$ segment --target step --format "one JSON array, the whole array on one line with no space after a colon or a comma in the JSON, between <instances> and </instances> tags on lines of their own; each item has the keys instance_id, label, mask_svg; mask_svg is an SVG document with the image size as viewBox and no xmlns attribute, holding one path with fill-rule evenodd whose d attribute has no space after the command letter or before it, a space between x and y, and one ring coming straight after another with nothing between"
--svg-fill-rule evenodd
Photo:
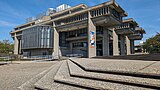
<instances>
[{"instance_id":1,"label":"step","mask_svg":"<svg viewBox=\"0 0 160 90\"><path fill-rule=\"evenodd\" d=\"M139 71L145 73L149 72L155 74L159 73L159 77L160 76L160 62L158 62L154 64L149 67L147 67L144 69L143 69ZM159 79L160 79L160 78L159 78Z\"/></svg>"},{"instance_id":2,"label":"step","mask_svg":"<svg viewBox=\"0 0 160 90\"><path fill-rule=\"evenodd\" d=\"M146 87L156 89L160 88L160 80L147 78L136 77L128 76L121 75L109 74L100 73L92 72L85 71L81 68L69 60L68 59L68 63L70 74L71 76L84 78L88 78L98 80L106 81L111 82L115 82L123 84L131 85L133 86Z\"/></svg>"},{"instance_id":3,"label":"step","mask_svg":"<svg viewBox=\"0 0 160 90\"><path fill-rule=\"evenodd\" d=\"M62 64L62 62L57 63L46 75L45 75L39 80L34 84L36 89L40 90L38 89L43 90L69 90L67 89L74 90L81 90L83 89L79 88L67 85L61 84L57 82L54 82L54 77L57 72Z\"/></svg>"},{"instance_id":4,"label":"step","mask_svg":"<svg viewBox=\"0 0 160 90\"><path fill-rule=\"evenodd\" d=\"M52 69L42 77L42 78L37 81L34 85L36 88L45 89L50 89L52 84L54 80L54 77L60 66L61 66L62 62L58 62L55 66L54 64L54 68L53 66Z\"/></svg>"},{"instance_id":5,"label":"step","mask_svg":"<svg viewBox=\"0 0 160 90\"><path fill-rule=\"evenodd\" d=\"M151 71L145 71L144 73L143 69L150 67L153 65L158 63L159 66L160 64L156 61L133 61L127 60L129 61L123 60L108 60L98 59L94 59L78 58L70 58L70 60L86 71L94 72L105 73L115 74L122 75L133 76L137 77L150 78L159 79L160 77L160 72L154 73L153 72L155 71L149 72ZM157 68L153 70L160 70L160 67L155 67Z\"/></svg>"},{"instance_id":6,"label":"step","mask_svg":"<svg viewBox=\"0 0 160 90\"><path fill-rule=\"evenodd\" d=\"M34 90L34 84L40 79L54 67L55 67L56 63L57 63L59 62L55 62L55 64L50 67L42 72L38 74L37 75L26 82L19 87L18 88L18 89L23 90Z\"/></svg>"},{"instance_id":7,"label":"step","mask_svg":"<svg viewBox=\"0 0 160 90\"><path fill-rule=\"evenodd\" d=\"M132 86L121 84L116 83L112 82L114 83L103 81L94 80L90 79L87 79L75 77L70 76L69 69L67 68L69 68L67 64L67 61L64 61L62 64L62 65L58 71L54 79L55 81L60 83L69 85L81 87L87 89L98 89L102 90L107 89L122 90L126 89L127 90L127 89L134 90L132 89L136 90L140 90L143 89L147 90L147 88L138 87L134 86Z\"/></svg>"},{"instance_id":8,"label":"step","mask_svg":"<svg viewBox=\"0 0 160 90\"><path fill-rule=\"evenodd\" d=\"M48 90L87 90L82 88L81 87L77 87L65 84L57 83L59 82L55 82L50 86L52 87Z\"/></svg>"}]
</instances>

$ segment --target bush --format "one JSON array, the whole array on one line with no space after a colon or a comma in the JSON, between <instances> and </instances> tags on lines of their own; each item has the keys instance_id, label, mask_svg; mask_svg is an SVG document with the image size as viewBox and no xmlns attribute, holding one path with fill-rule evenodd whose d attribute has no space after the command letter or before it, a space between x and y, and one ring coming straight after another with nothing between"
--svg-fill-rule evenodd
<instances>
[{"instance_id":1,"label":"bush","mask_svg":"<svg viewBox=\"0 0 160 90\"><path fill-rule=\"evenodd\" d=\"M0 41L0 53L7 54L9 54L9 52L13 52L14 48L14 44L13 44L8 40L2 40L4 41Z\"/></svg>"},{"instance_id":2,"label":"bush","mask_svg":"<svg viewBox=\"0 0 160 90\"><path fill-rule=\"evenodd\" d=\"M160 53L160 33L156 33L158 34L156 35L155 36L148 39L146 41L144 44L144 47L142 48L146 49L149 53Z\"/></svg>"}]
</instances>

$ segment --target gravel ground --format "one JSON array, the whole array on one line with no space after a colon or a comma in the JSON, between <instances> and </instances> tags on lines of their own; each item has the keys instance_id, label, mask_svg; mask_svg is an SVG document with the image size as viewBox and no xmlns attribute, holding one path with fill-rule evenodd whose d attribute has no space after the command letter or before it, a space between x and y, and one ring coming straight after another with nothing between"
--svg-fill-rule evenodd
<instances>
[{"instance_id":1,"label":"gravel ground","mask_svg":"<svg viewBox=\"0 0 160 90\"><path fill-rule=\"evenodd\" d=\"M17 90L17 86L18 87L30 79L34 76L40 73L51 66L55 63L57 63L53 61L51 62L36 62L28 61L30 62L26 61L22 61L20 62L13 62L13 64L5 65L0 66L0 90Z\"/></svg>"}]
</instances>

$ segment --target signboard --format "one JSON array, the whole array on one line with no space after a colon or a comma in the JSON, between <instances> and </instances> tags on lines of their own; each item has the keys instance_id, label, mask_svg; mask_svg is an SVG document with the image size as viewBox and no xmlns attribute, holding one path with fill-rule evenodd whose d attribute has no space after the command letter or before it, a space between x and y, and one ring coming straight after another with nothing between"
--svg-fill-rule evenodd
<instances>
[{"instance_id":1,"label":"signboard","mask_svg":"<svg viewBox=\"0 0 160 90\"><path fill-rule=\"evenodd\" d=\"M94 31L90 31L90 48L94 48L95 46L95 32Z\"/></svg>"}]
</instances>

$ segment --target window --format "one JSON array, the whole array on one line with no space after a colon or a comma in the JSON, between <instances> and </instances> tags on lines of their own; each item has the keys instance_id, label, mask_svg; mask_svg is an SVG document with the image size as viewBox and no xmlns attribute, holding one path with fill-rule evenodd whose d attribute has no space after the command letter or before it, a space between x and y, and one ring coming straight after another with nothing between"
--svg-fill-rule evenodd
<instances>
[{"instance_id":1,"label":"window","mask_svg":"<svg viewBox=\"0 0 160 90\"><path fill-rule=\"evenodd\" d=\"M73 48L82 47L87 47L87 42L77 42L72 44L73 46Z\"/></svg>"}]
</instances>

